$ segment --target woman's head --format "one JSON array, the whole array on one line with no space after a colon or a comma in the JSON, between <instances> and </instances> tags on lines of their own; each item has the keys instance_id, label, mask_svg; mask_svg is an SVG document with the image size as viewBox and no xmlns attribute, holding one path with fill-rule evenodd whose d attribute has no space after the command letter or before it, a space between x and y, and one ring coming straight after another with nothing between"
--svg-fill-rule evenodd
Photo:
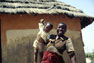
<instances>
[{"instance_id":1,"label":"woman's head","mask_svg":"<svg viewBox=\"0 0 94 63\"><path fill-rule=\"evenodd\" d=\"M64 23L59 23L57 29L57 35L61 36L64 35L67 29L67 25Z\"/></svg>"}]
</instances>

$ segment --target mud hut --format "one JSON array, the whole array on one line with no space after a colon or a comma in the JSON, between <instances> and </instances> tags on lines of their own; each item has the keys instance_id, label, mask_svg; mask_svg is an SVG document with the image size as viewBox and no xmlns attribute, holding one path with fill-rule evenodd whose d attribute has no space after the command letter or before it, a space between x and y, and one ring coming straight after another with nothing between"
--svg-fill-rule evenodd
<instances>
[{"instance_id":1,"label":"mud hut","mask_svg":"<svg viewBox=\"0 0 94 63\"><path fill-rule=\"evenodd\" d=\"M2 62L5 63L33 63L33 49L32 44L35 38L38 31L38 23L41 18L46 19L44 20L49 21L54 24L54 28L52 32L53 33L55 34L56 33L55 30L59 22L63 22L67 24L68 29L66 35L72 39L75 50L76 55L77 59L77 63L85 63L85 55L83 47L84 47L83 44L84 46L82 39L81 29L93 22L94 17L90 16L89 16L82 11L70 5L66 4L63 2L61 2L53 0L1 0L0 3L0 13L1 31L1 37L2 43L1 41L2 47ZM70 62L69 59L68 54L67 56L66 51L63 56L64 56L64 60L68 63Z\"/></svg>"}]
</instances>

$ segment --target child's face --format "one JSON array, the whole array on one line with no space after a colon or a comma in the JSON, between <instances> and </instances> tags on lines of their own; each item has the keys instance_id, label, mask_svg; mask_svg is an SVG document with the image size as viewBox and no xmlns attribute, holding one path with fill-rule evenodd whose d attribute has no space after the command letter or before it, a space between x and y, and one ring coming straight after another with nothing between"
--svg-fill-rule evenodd
<instances>
[{"instance_id":1,"label":"child's face","mask_svg":"<svg viewBox=\"0 0 94 63\"><path fill-rule=\"evenodd\" d=\"M60 36L64 35L66 31L66 29L65 25L61 24L57 27L57 34Z\"/></svg>"},{"instance_id":2,"label":"child's face","mask_svg":"<svg viewBox=\"0 0 94 63\"><path fill-rule=\"evenodd\" d=\"M48 32L50 32L52 28L50 25L46 25L45 27L45 31Z\"/></svg>"}]
</instances>

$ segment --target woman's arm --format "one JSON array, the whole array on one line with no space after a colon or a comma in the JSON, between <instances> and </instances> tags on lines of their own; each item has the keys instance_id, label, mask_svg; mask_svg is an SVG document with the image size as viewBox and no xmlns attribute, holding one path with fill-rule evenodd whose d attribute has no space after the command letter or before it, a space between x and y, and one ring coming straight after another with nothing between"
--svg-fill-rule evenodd
<instances>
[{"instance_id":1,"label":"woman's arm","mask_svg":"<svg viewBox=\"0 0 94 63\"><path fill-rule=\"evenodd\" d=\"M68 52L71 62L72 63L76 63L76 57L74 51L70 52Z\"/></svg>"}]
</instances>

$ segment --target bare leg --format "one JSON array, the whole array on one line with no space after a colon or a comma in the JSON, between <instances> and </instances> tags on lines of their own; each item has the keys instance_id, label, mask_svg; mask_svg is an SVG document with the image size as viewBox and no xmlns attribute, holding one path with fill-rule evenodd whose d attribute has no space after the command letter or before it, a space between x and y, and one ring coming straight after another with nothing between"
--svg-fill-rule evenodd
<instances>
[{"instance_id":1,"label":"bare leg","mask_svg":"<svg viewBox=\"0 0 94 63\"><path fill-rule=\"evenodd\" d=\"M43 52L39 52L40 58L40 63L41 63L41 61L43 57Z\"/></svg>"},{"instance_id":2,"label":"bare leg","mask_svg":"<svg viewBox=\"0 0 94 63\"><path fill-rule=\"evenodd\" d=\"M37 63L38 53L38 49L34 48L34 63Z\"/></svg>"}]
</instances>

